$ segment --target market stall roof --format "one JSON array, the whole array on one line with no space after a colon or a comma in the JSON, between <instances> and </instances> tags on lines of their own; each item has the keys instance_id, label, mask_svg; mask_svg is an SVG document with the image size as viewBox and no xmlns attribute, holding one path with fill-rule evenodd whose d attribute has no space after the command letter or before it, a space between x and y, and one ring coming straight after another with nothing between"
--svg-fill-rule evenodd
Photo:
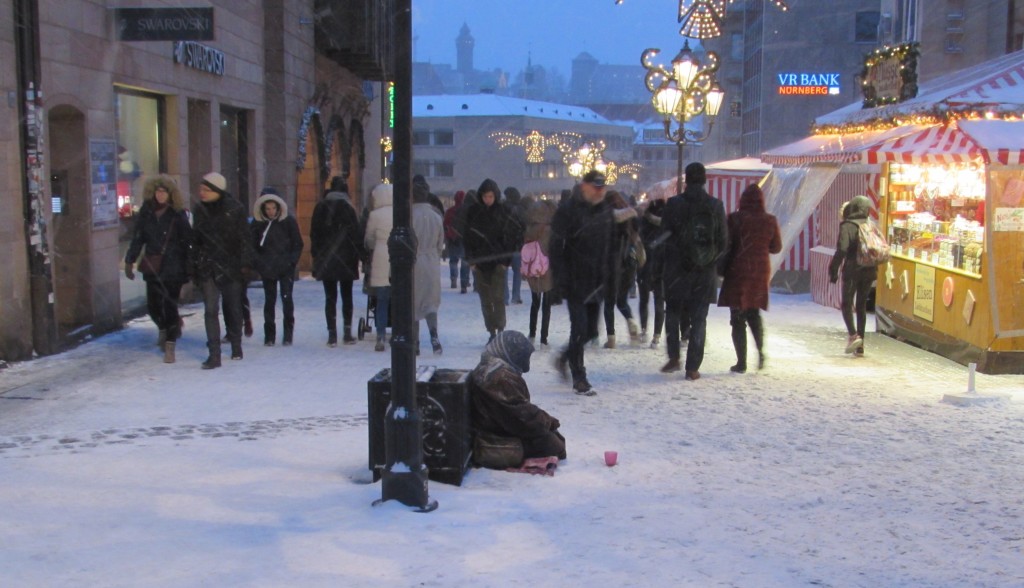
<instances>
[{"instance_id":1,"label":"market stall roof","mask_svg":"<svg viewBox=\"0 0 1024 588\"><path fill-rule=\"evenodd\" d=\"M921 125L912 125L881 130L864 131L856 133L844 134L813 135L802 140L772 149L762 154L761 161L776 165L803 165L818 162L849 163L861 162L865 152L872 148L876 148L888 141L918 132L929 127Z\"/></svg>"},{"instance_id":2,"label":"market stall roof","mask_svg":"<svg viewBox=\"0 0 1024 588\"><path fill-rule=\"evenodd\" d=\"M744 173L748 173L752 175L763 175L767 173L771 170L772 166L755 157L747 157L714 163L706 166L707 173L724 172L737 174Z\"/></svg>"},{"instance_id":3,"label":"market stall roof","mask_svg":"<svg viewBox=\"0 0 1024 588\"><path fill-rule=\"evenodd\" d=\"M878 122L893 123L926 115L944 117L951 114L984 111L999 114L1024 114L1024 51L1017 51L986 62L934 78L920 84L917 97L899 103L864 109L860 101L819 117L815 121L815 126L824 127L874 123Z\"/></svg>"},{"instance_id":4,"label":"market stall roof","mask_svg":"<svg viewBox=\"0 0 1024 588\"><path fill-rule=\"evenodd\" d=\"M888 161L893 162L923 164L931 163L938 164L965 163L975 160L982 160L983 151L972 137L961 131L955 124L931 126L908 135L889 140L868 149L863 153L863 163L876 164Z\"/></svg>"},{"instance_id":5,"label":"market stall roof","mask_svg":"<svg viewBox=\"0 0 1024 588\"><path fill-rule=\"evenodd\" d=\"M987 163L996 163L1004 165L1024 165L1024 121L992 120L973 120L958 122L960 130L970 136L980 147Z\"/></svg>"}]
</instances>

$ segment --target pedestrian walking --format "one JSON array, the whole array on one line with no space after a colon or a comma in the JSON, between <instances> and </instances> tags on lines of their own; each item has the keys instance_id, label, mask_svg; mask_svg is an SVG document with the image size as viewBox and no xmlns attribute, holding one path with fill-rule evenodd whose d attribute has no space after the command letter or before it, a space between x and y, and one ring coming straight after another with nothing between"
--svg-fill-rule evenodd
<instances>
[{"instance_id":1,"label":"pedestrian walking","mask_svg":"<svg viewBox=\"0 0 1024 588\"><path fill-rule=\"evenodd\" d=\"M219 303L223 304L228 341L231 347L231 360L241 360L243 356L241 341L242 335L242 294L254 266L255 258L247 212L244 206L227 191L225 177L219 173L212 172L204 175L199 187L199 202L193 206L193 274L202 293L204 304L204 316L209 354L201 368L213 369L221 366L221 333L219 317Z\"/></svg>"},{"instance_id":2,"label":"pedestrian walking","mask_svg":"<svg viewBox=\"0 0 1024 588\"><path fill-rule=\"evenodd\" d=\"M372 209L367 219L364 242L371 259L368 278L369 288L375 299L374 313L376 336L375 351L381 352L385 351L385 343L389 318L391 291L390 275L391 271L388 242L393 226L393 184L378 184L371 192L371 203Z\"/></svg>"},{"instance_id":3,"label":"pedestrian walking","mask_svg":"<svg viewBox=\"0 0 1024 588\"><path fill-rule=\"evenodd\" d=\"M520 268L527 280L531 293L530 321L529 326L529 338L531 342L537 337L538 313L540 317L540 345L548 346L548 340L554 280L550 265L551 227L557 207L551 200L537 200L526 210L526 229L523 236L525 243L522 251L531 251L520 256L526 269Z\"/></svg>"},{"instance_id":4,"label":"pedestrian walking","mask_svg":"<svg viewBox=\"0 0 1024 588\"><path fill-rule=\"evenodd\" d=\"M176 342L181 337L181 320L178 309L181 288L188 279L191 230L189 220L184 211L184 199L175 181L169 176L162 174L146 181L143 187L143 203L135 220L132 239L125 257L125 276L131 280L135 279L134 265L136 260L146 286L147 313L158 329L158 345L164 354L164 363L174 363Z\"/></svg>"},{"instance_id":5,"label":"pedestrian walking","mask_svg":"<svg viewBox=\"0 0 1024 588\"><path fill-rule=\"evenodd\" d=\"M571 374L574 392L591 397L596 394L588 379L584 359L584 345L596 332L600 306L603 299L608 270L607 253L613 230L613 217L611 209L605 200L605 175L592 170L583 176L579 191L560 205L553 218L550 259L557 289L567 304L570 322L570 335L568 344L556 360L556 367L563 378L567 377L567 369Z\"/></svg>"},{"instance_id":6,"label":"pedestrian walking","mask_svg":"<svg viewBox=\"0 0 1024 588\"><path fill-rule=\"evenodd\" d=\"M608 251L608 268L603 309L606 329L606 342L604 347L612 349L616 348L615 317L615 309L619 311L626 320L631 342L639 342L639 328L628 302L629 291L636 279L638 260L632 249L633 244L639 244L639 239L635 225L636 212L617 190L608 190L605 198L613 212L615 223Z\"/></svg>"},{"instance_id":7,"label":"pedestrian walking","mask_svg":"<svg viewBox=\"0 0 1024 588\"><path fill-rule=\"evenodd\" d=\"M515 242L513 222L505 206L499 201L501 192L496 182L488 178L483 181L477 191L477 202L471 204L466 214L465 227L463 231L467 259L473 272L473 280L479 296L484 323L490 340L506 328L506 316L504 298L506 271L510 263Z\"/></svg>"},{"instance_id":8,"label":"pedestrian walking","mask_svg":"<svg viewBox=\"0 0 1024 588\"><path fill-rule=\"evenodd\" d=\"M640 237L645 250L646 262L638 271L638 307L642 342L647 340L649 317L649 304L653 303L654 314L652 334L650 340L650 348L658 348L665 319L665 306L663 286L663 270L667 235L662 228L661 223L666 200L660 198L651 201L647 204L640 219Z\"/></svg>"},{"instance_id":9,"label":"pedestrian walking","mask_svg":"<svg viewBox=\"0 0 1024 588\"><path fill-rule=\"evenodd\" d=\"M444 214L444 228L449 265L451 289L461 288L460 292L464 294L468 291L470 276L470 270L465 258L464 240L458 223L465 201L465 192L460 190L454 194L454 205L446 210Z\"/></svg>"},{"instance_id":10,"label":"pedestrian walking","mask_svg":"<svg viewBox=\"0 0 1024 588\"><path fill-rule=\"evenodd\" d=\"M342 299L343 341L347 346L356 342L352 334L353 304L352 293L353 282L359 277L359 262L362 257L364 236L357 212L352 205L347 192L330 191L314 208L311 220L310 236L314 278L322 282L325 295L325 318L328 334L327 345L334 348L337 344L337 303L339 291Z\"/></svg>"},{"instance_id":11,"label":"pedestrian walking","mask_svg":"<svg viewBox=\"0 0 1024 588\"><path fill-rule=\"evenodd\" d=\"M848 334L845 352L861 358L864 354L864 339L866 324L867 299L873 287L877 274L877 268L873 266L860 266L857 261L857 253L860 241L859 234L860 225L867 222L872 208L872 202L867 196L859 195L852 198L842 209L843 220L840 224L840 228L835 253L829 265L829 278L831 283L837 283L842 269L841 304L841 312Z\"/></svg>"},{"instance_id":12,"label":"pedestrian walking","mask_svg":"<svg viewBox=\"0 0 1024 588\"><path fill-rule=\"evenodd\" d=\"M417 243L414 267L414 320L412 333L417 355L419 350L420 321L424 320L427 324L432 350L435 355L440 355L443 351L438 332L438 311L441 299L439 269L441 253L444 247L443 216L430 201L428 190L423 185L413 184L412 192L413 202L411 209L411 224Z\"/></svg>"},{"instance_id":13,"label":"pedestrian walking","mask_svg":"<svg viewBox=\"0 0 1024 588\"><path fill-rule=\"evenodd\" d=\"M747 330L749 326L758 354L757 370L765 368L764 337L764 328L760 310L768 310L771 273L770 254L779 253L782 247L781 233L776 217L766 212L764 194L758 185L750 184L741 195L738 210L729 214L727 221L729 247L722 264L723 281L717 305L730 308L731 334L738 362L729 369L734 373L746 372Z\"/></svg>"},{"instance_id":14,"label":"pedestrian walking","mask_svg":"<svg viewBox=\"0 0 1024 588\"><path fill-rule=\"evenodd\" d=\"M699 369L703 360L706 335L706 319L710 303L716 299L717 263L727 248L728 235L723 204L705 191L706 172L702 163L692 162L685 169L685 191L668 200L662 220L663 227L669 234L664 269L664 286L666 297L666 318L668 361L660 370L666 374L680 370L680 322L684 316L690 331L685 364L685 379L690 380L700 379Z\"/></svg>"},{"instance_id":15,"label":"pedestrian walking","mask_svg":"<svg viewBox=\"0 0 1024 588\"><path fill-rule=\"evenodd\" d=\"M252 231L256 258L256 268L261 277L265 297L263 313L264 323L264 346L275 346L277 334L275 310L277 298L280 291L283 320L282 346L292 345L295 325L293 289L297 266L304 244L296 219L288 214L288 206L273 187L264 187L253 206L253 219Z\"/></svg>"},{"instance_id":16,"label":"pedestrian walking","mask_svg":"<svg viewBox=\"0 0 1024 588\"><path fill-rule=\"evenodd\" d=\"M520 269L521 263L520 251L523 244L523 234L526 225L525 214L525 205L522 196L517 188L510 186L504 189L504 204L509 213L509 217L514 224L510 228L515 242L509 244L513 249L509 269L511 276L511 289L510 291L507 279L505 283L504 300L506 304L523 304L521 295L522 277Z\"/></svg>"}]
</instances>

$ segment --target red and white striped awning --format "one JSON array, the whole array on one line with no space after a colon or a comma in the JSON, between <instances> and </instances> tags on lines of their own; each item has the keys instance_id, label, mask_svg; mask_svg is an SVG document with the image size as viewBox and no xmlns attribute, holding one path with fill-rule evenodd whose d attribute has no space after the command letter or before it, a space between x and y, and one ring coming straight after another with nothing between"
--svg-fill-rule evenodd
<instances>
[{"instance_id":1,"label":"red and white striped awning","mask_svg":"<svg viewBox=\"0 0 1024 588\"><path fill-rule=\"evenodd\" d=\"M983 151L972 137L958 129L955 125L936 125L905 136L889 140L866 150L863 154L863 163L876 164L884 162L892 162L922 164L941 164L964 163L983 159Z\"/></svg>"},{"instance_id":2,"label":"red and white striped awning","mask_svg":"<svg viewBox=\"0 0 1024 588\"><path fill-rule=\"evenodd\" d=\"M867 131L842 135L816 135L769 150L761 155L762 161L775 165L796 166L819 162L846 163L861 163L865 151L894 139L915 133L927 127L911 125L876 131Z\"/></svg>"},{"instance_id":3,"label":"red and white striped awning","mask_svg":"<svg viewBox=\"0 0 1024 588\"><path fill-rule=\"evenodd\" d=\"M1012 166L1017 165L1024 165L1024 121L996 120L971 120L958 122L960 130L970 136L980 147L986 163L991 164Z\"/></svg>"}]
</instances>

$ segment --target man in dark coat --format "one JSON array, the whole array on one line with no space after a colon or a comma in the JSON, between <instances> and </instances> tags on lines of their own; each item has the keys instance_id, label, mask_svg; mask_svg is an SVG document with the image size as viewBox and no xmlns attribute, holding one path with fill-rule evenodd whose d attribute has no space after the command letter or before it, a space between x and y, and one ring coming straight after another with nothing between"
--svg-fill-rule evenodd
<instances>
[{"instance_id":1,"label":"man in dark coat","mask_svg":"<svg viewBox=\"0 0 1024 588\"><path fill-rule=\"evenodd\" d=\"M723 260L723 282L717 306L729 308L733 341L738 363L730 368L731 372L742 373L746 371L747 328L748 324L758 352L758 370L763 369L765 362L763 349L764 331L760 310L768 310L771 273L770 254L779 253L782 247L781 232L775 216L766 212L763 192L755 183L745 189L740 198L739 209L728 216L727 222L730 241L728 252Z\"/></svg>"},{"instance_id":2,"label":"man in dark coat","mask_svg":"<svg viewBox=\"0 0 1024 588\"><path fill-rule=\"evenodd\" d=\"M552 222L552 233L549 258L557 290L567 303L570 321L570 336L568 344L557 360L556 366L562 376L566 377L566 367L571 371L574 392L591 397L596 394L588 380L584 360L584 345L596 333L600 307L603 299L608 267L607 258L614 222L612 210L605 200L605 175L592 170L583 176L578 197L574 195L560 204Z\"/></svg>"},{"instance_id":3,"label":"man in dark coat","mask_svg":"<svg viewBox=\"0 0 1024 588\"><path fill-rule=\"evenodd\" d=\"M274 346L276 339L275 307L279 288L283 313L283 332L282 345L292 345L294 328L294 312L293 289L296 267L304 245L296 219L288 214L288 207L275 189L266 186L253 206L254 222L252 226L253 239L257 257L257 270L261 277L265 294L264 311L265 346Z\"/></svg>"},{"instance_id":4,"label":"man in dark coat","mask_svg":"<svg viewBox=\"0 0 1024 588\"><path fill-rule=\"evenodd\" d=\"M193 275L202 293L205 307L204 317L208 343L209 357L202 365L203 370L221 367L221 338L218 311L218 303L222 298L228 337L232 352L231 359L240 361L243 357L241 344L242 330L242 293L255 262L246 208L226 191L226 178L219 173L211 172L204 176L199 187L199 202L193 206Z\"/></svg>"},{"instance_id":5,"label":"man in dark coat","mask_svg":"<svg viewBox=\"0 0 1024 588\"><path fill-rule=\"evenodd\" d=\"M325 317L328 333L327 345L334 348L337 344L337 301L339 289L341 293L345 344L354 344L356 340L352 334L353 305L352 294L352 284L359 276L359 263L363 256L364 240L363 227L346 192L331 191L315 206L311 220L310 236L314 278L322 281L325 295Z\"/></svg>"},{"instance_id":6,"label":"man in dark coat","mask_svg":"<svg viewBox=\"0 0 1024 588\"><path fill-rule=\"evenodd\" d=\"M503 437L517 438L522 442L525 458L556 456L560 459L566 459L565 439L558 431L560 424L558 420L531 402L530 392L522 374L530 370L530 358L535 346L519 331L506 331L499 334L485 347L478 365L470 374L471 408L474 429Z\"/></svg>"},{"instance_id":7,"label":"man in dark coat","mask_svg":"<svg viewBox=\"0 0 1024 588\"><path fill-rule=\"evenodd\" d=\"M688 324L682 326L684 330L689 327L690 333L685 366L685 376L688 381L700 378L699 369L703 361L706 332L706 319L710 303L715 300L718 259L727 251L728 235L724 207L721 201L710 196L705 190L706 172L702 163L694 162L685 167L685 192L668 199L662 219L662 228L669 233L663 276L663 284L666 300L666 320L668 361L660 370L665 373L680 371L680 319L685 316ZM693 217L707 217L711 222L711 226L702 227L704 234L695 235ZM700 263L692 261L697 255L698 249L714 251L713 257Z\"/></svg>"},{"instance_id":8,"label":"man in dark coat","mask_svg":"<svg viewBox=\"0 0 1024 588\"><path fill-rule=\"evenodd\" d=\"M504 299L506 271L509 266L515 245L515 228L507 209L500 201L501 191L496 182L488 178L483 181L477 191L477 202L468 205L463 233L467 260L473 272L474 281L480 300L485 327L491 339L507 325Z\"/></svg>"}]
</instances>

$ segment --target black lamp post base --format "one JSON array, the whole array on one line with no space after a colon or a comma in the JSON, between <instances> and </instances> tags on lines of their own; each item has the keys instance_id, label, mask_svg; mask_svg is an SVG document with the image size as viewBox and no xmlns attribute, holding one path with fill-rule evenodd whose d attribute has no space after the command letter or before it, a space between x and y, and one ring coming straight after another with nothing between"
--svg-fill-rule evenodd
<instances>
[{"instance_id":1,"label":"black lamp post base","mask_svg":"<svg viewBox=\"0 0 1024 588\"><path fill-rule=\"evenodd\" d=\"M401 472L396 472L385 469L382 473L382 497L379 501L375 501L374 505L394 499L418 512L431 512L438 507L437 501L430 498L428 494L428 475L426 467L421 467L418 472L405 471Z\"/></svg>"},{"instance_id":2,"label":"black lamp post base","mask_svg":"<svg viewBox=\"0 0 1024 588\"><path fill-rule=\"evenodd\" d=\"M436 500L430 499L427 505L421 507L419 506L409 506L409 511L417 513L428 513L438 509L438 503ZM372 507L377 507L386 503L387 501L383 499L378 499L372 502Z\"/></svg>"}]
</instances>

